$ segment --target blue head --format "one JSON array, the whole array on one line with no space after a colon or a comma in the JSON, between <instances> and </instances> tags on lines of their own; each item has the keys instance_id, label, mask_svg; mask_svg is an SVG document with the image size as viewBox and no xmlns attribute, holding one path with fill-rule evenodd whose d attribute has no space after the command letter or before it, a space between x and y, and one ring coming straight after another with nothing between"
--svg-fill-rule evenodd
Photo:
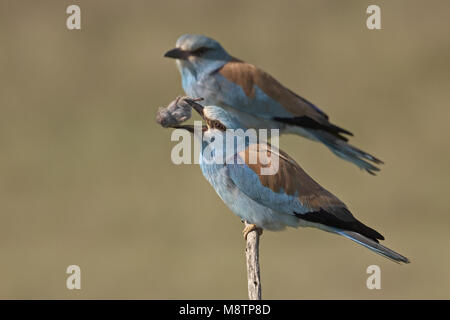
<instances>
[{"instance_id":1,"label":"blue head","mask_svg":"<svg viewBox=\"0 0 450 320\"><path fill-rule=\"evenodd\" d=\"M230 156L234 157L236 151L243 150L247 144L248 140L244 139L237 139L236 133L241 131L243 136L245 130L238 119L235 114L231 113L220 107L216 106L208 106L204 107L198 104L194 108L201 116L205 121L207 126L203 129L202 146L202 151L200 163L205 164L222 164ZM232 131L238 129L242 129L244 130Z\"/></svg>"},{"instance_id":2,"label":"blue head","mask_svg":"<svg viewBox=\"0 0 450 320\"><path fill-rule=\"evenodd\" d=\"M196 79L199 75L206 73L210 73L220 68L232 58L222 47L217 41L202 35L196 35L184 34L176 41L176 48L169 51L163 56L176 59L176 61L182 77L192 77Z\"/></svg>"}]
</instances>

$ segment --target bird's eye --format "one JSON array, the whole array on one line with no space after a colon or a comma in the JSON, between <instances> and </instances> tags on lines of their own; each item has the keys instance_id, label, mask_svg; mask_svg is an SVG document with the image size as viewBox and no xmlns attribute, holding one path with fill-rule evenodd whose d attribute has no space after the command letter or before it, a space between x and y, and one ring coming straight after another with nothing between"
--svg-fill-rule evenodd
<instances>
[{"instance_id":1,"label":"bird's eye","mask_svg":"<svg viewBox=\"0 0 450 320\"><path fill-rule=\"evenodd\" d=\"M206 52L210 50L210 48L205 47L201 47L195 50L191 51L191 55L196 56L201 56L206 53Z\"/></svg>"}]
</instances>

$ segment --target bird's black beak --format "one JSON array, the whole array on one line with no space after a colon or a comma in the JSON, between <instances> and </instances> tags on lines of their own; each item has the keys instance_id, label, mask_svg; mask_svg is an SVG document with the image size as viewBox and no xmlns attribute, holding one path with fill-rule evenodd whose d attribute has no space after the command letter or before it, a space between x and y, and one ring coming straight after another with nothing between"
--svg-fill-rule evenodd
<instances>
[{"instance_id":1,"label":"bird's black beak","mask_svg":"<svg viewBox=\"0 0 450 320\"><path fill-rule=\"evenodd\" d=\"M183 129L188 131L193 134L195 133L194 125L174 125L176 126L172 126L172 128L179 129ZM202 132L204 132L208 130L208 127L206 125L202 125Z\"/></svg>"},{"instance_id":2,"label":"bird's black beak","mask_svg":"<svg viewBox=\"0 0 450 320\"><path fill-rule=\"evenodd\" d=\"M194 101L199 101L204 100L201 98L197 98L199 99L190 100L192 99L186 99L185 101L200 115L202 119L205 119L203 110L204 108L203 106L196 102Z\"/></svg>"},{"instance_id":3,"label":"bird's black beak","mask_svg":"<svg viewBox=\"0 0 450 320\"><path fill-rule=\"evenodd\" d=\"M194 126L192 125L174 125L176 126L172 126L172 128L179 129L183 129L188 131L194 134Z\"/></svg>"},{"instance_id":4,"label":"bird's black beak","mask_svg":"<svg viewBox=\"0 0 450 320\"><path fill-rule=\"evenodd\" d=\"M185 60L189 57L189 51L185 51L181 49L177 48L170 50L164 54L164 58L165 57L176 59Z\"/></svg>"}]
</instances>

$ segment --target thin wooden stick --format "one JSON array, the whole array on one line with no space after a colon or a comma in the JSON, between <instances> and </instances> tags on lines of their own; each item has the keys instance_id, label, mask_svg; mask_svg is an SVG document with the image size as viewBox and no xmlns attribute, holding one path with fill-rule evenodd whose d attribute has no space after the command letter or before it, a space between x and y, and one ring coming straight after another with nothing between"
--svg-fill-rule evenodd
<instances>
[{"instance_id":1,"label":"thin wooden stick","mask_svg":"<svg viewBox=\"0 0 450 320\"><path fill-rule=\"evenodd\" d=\"M259 241L260 235L257 230L253 230L248 233L246 243L246 258L247 266L248 288L248 295L250 300L261 300L261 286L260 277L259 254ZM248 226L247 221L244 225Z\"/></svg>"}]
</instances>

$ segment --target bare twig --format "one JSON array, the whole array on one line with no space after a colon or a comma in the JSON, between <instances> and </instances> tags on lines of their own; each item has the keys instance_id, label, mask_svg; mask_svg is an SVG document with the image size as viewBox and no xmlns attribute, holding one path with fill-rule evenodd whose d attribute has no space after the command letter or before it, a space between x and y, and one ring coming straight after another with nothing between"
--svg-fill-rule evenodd
<instances>
[{"instance_id":1,"label":"bare twig","mask_svg":"<svg viewBox=\"0 0 450 320\"><path fill-rule=\"evenodd\" d=\"M248 288L248 295L250 300L261 300L261 288L260 277L259 254L259 243L260 233L256 229L249 232L247 236L246 245L246 258L247 266ZM247 221L244 225L248 226Z\"/></svg>"}]
</instances>

